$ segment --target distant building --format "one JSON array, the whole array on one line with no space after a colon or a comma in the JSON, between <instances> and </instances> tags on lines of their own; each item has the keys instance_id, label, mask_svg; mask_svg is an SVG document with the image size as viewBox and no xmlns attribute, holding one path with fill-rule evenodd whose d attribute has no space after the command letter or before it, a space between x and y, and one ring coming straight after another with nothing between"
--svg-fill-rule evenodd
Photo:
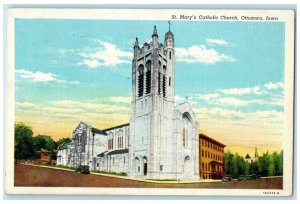
<instances>
[{"instance_id":1,"label":"distant building","mask_svg":"<svg viewBox=\"0 0 300 204\"><path fill-rule=\"evenodd\" d=\"M257 147L255 147L255 152L254 157L252 157L248 154L245 156L244 160L249 163L256 162L258 159L258 154Z\"/></svg>"},{"instance_id":2,"label":"distant building","mask_svg":"<svg viewBox=\"0 0 300 204\"><path fill-rule=\"evenodd\" d=\"M200 178L203 179L222 179L224 175L224 151L225 145L203 134L199 134L199 158Z\"/></svg>"},{"instance_id":3,"label":"distant building","mask_svg":"<svg viewBox=\"0 0 300 204\"><path fill-rule=\"evenodd\" d=\"M37 160L38 158L38 163L47 164L51 163L52 161L51 156L51 152L42 148L41 149L41 150L36 152Z\"/></svg>"},{"instance_id":4,"label":"distant building","mask_svg":"<svg viewBox=\"0 0 300 204\"><path fill-rule=\"evenodd\" d=\"M60 165L62 165L67 166L68 156L70 153L70 148L69 148L71 144L71 142L64 142L64 143L60 145L57 149L57 163L55 164Z\"/></svg>"}]
</instances>

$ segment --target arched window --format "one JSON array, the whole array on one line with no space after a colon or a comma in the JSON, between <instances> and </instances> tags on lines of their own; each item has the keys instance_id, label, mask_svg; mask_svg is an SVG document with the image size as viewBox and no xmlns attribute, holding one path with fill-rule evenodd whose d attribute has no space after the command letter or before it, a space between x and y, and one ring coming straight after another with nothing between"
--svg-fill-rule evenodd
<instances>
[{"instance_id":1,"label":"arched window","mask_svg":"<svg viewBox=\"0 0 300 204\"><path fill-rule=\"evenodd\" d=\"M185 112L182 116L182 121L183 133L182 133L184 136L185 141L183 146L186 147L190 147L192 134L193 134L192 127L193 129L192 120L192 119L189 113Z\"/></svg>"},{"instance_id":2,"label":"arched window","mask_svg":"<svg viewBox=\"0 0 300 204\"><path fill-rule=\"evenodd\" d=\"M171 61L171 50L169 53L169 58Z\"/></svg>"},{"instance_id":3,"label":"arched window","mask_svg":"<svg viewBox=\"0 0 300 204\"><path fill-rule=\"evenodd\" d=\"M108 138L108 150L112 150L113 148L113 133L109 133Z\"/></svg>"},{"instance_id":4,"label":"arched window","mask_svg":"<svg viewBox=\"0 0 300 204\"><path fill-rule=\"evenodd\" d=\"M139 97L143 96L144 84L144 67L143 65L139 65L138 70L138 97Z\"/></svg>"},{"instance_id":5,"label":"arched window","mask_svg":"<svg viewBox=\"0 0 300 204\"><path fill-rule=\"evenodd\" d=\"M149 59L146 63L146 94L149 94L151 91L151 62Z\"/></svg>"},{"instance_id":6,"label":"arched window","mask_svg":"<svg viewBox=\"0 0 300 204\"><path fill-rule=\"evenodd\" d=\"M121 130L119 130L117 135L118 139L118 148L120 148L118 149L123 148L123 131Z\"/></svg>"},{"instance_id":7,"label":"arched window","mask_svg":"<svg viewBox=\"0 0 300 204\"><path fill-rule=\"evenodd\" d=\"M171 77L169 77L169 86L171 86Z\"/></svg>"}]
</instances>

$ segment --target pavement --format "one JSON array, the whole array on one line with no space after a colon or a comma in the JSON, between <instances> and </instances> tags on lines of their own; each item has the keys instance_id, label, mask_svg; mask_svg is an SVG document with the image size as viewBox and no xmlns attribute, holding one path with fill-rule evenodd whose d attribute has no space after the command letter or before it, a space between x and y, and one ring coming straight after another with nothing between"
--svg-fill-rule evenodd
<instances>
[{"instance_id":1,"label":"pavement","mask_svg":"<svg viewBox=\"0 0 300 204\"><path fill-rule=\"evenodd\" d=\"M24 164L15 164L15 170L14 186L31 186L64 187L102 187L143 188L204 188L227 189L282 189L282 177L269 177L252 180L240 181L221 182L220 180L216 181L211 180L193 181L157 181L126 177L124 176L111 175L100 173L82 174L78 173L73 170L54 167Z\"/></svg>"}]
</instances>

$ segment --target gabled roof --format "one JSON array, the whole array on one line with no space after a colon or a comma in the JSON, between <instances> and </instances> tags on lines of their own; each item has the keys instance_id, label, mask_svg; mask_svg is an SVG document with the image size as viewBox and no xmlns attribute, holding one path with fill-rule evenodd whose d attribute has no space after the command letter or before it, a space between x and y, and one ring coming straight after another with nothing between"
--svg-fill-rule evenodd
<instances>
[{"instance_id":1,"label":"gabled roof","mask_svg":"<svg viewBox=\"0 0 300 204\"><path fill-rule=\"evenodd\" d=\"M251 159L250 155L248 153L245 157L245 159Z\"/></svg>"}]
</instances>

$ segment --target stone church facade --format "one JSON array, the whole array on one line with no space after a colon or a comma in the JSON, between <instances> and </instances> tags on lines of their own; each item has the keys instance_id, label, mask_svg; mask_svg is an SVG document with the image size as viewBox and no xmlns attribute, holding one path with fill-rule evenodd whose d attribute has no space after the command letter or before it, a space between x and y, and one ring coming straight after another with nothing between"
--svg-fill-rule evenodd
<instances>
[{"instance_id":1,"label":"stone church facade","mask_svg":"<svg viewBox=\"0 0 300 204\"><path fill-rule=\"evenodd\" d=\"M151 42L140 46L137 37L133 48L134 56L132 62L132 82L131 115L129 123L103 130L100 130L82 122L74 130L72 136L72 142L68 147L70 150L66 160L68 166L89 165L90 169L109 172L123 172L132 177L154 179L199 180L199 149L198 126L195 115L189 103L185 102L180 104L175 104L174 96L175 62L174 37L173 33L169 30L164 37L164 44L159 43L156 26L154 26Z\"/></svg>"}]
</instances>

